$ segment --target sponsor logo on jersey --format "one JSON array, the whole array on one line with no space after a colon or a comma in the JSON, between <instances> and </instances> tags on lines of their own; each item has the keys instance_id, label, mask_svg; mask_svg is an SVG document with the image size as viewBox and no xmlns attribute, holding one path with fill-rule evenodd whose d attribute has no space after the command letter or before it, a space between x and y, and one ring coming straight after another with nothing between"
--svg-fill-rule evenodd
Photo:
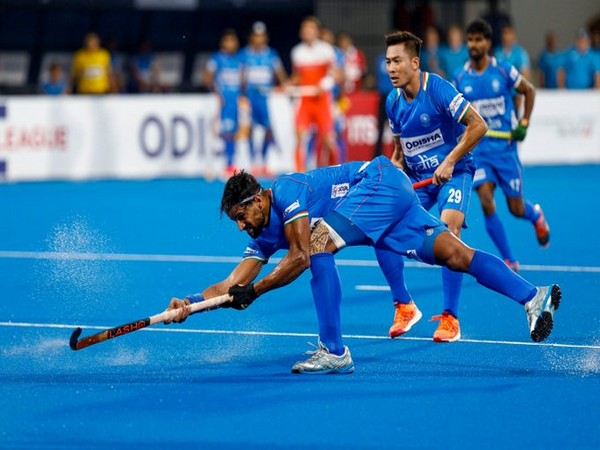
<instances>
[{"instance_id":1,"label":"sponsor logo on jersey","mask_svg":"<svg viewBox=\"0 0 600 450\"><path fill-rule=\"evenodd\" d=\"M475 182L486 179L486 172L484 168L479 168L481 169L476 169L473 180L473 182Z\"/></svg>"},{"instance_id":2,"label":"sponsor logo on jersey","mask_svg":"<svg viewBox=\"0 0 600 450\"><path fill-rule=\"evenodd\" d=\"M346 196L349 190L349 183L344 183L342 184L332 185L331 194L331 198L338 198Z\"/></svg>"},{"instance_id":3,"label":"sponsor logo on jersey","mask_svg":"<svg viewBox=\"0 0 600 450\"><path fill-rule=\"evenodd\" d=\"M451 111L452 116L455 116L459 109L463 101L463 95L459 93L454 97L454 98L450 104L449 107L450 113Z\"/></svg>"},{"instance_id":4,"label":"sponsor logo on jersey","mask_svg":"<svg viewBox=\"0 0 600 450\"><path fill-rule=\"evenodd\" d=\"M497 116L502 116L505 114L506 110L505 98L502 96L493 98L477 100L473 101L472 104L482 117L487 118Z\"/></svg>"},{"instance_id":5,"label":"sponsor logo on jersey","mask_svg":"<svg viewBox=\"0 0 600 450\"><path fill-rule=\"evenodd\" d=\"M288 215L289 214L296 209L298 209L300 205L299 202L299 200L297 200L290 205L284 210L284 215Z\"/></svg>"},{"instance_id":6,"label":"sponsor logo on jersey","mask_svg":"<svg viewBox=\"0 0 600 450\"><path fill-rule=\"evenodd\" d=\"M240 72L238 68L232 69L226 68L221 71L219 75L219 80L222 85L230 87L238 87L241 83L241 76Z\"/></svg>"},{"instance_id":7,"label":"sponsor logo on jersey","mask_svg":"<svg viewBox=\"0 0 600 450\"><path fill-rule=\"evenodd\" d=\"M419 172L424 172L428 171L433 168L439 166L438 155L434 155L430 157L423 155L419 155L413 160L409 161L407 160L406 162L408 166L412 171Z\"/></svg>"},{"instance_id":8,"label":"sponsor logo on jersey","mask_svg":"<svg viewBox=\"0 0 600 450\"><path fill-rule=\"evenodd\" d=\"M444 144L445 142L440 129L439 128L431 133L425 135L403 138L401 140L405 155L411 157L440 146Z\"/></svg>"},{"instance_id":9,"label":"sponsor logo on jersey","mask_svg":"<svg viewBox=\"0 0 600 450\"><path fill-rule=\"evenodd\" d=\"M268 66L262 66L255 65L251 66L246 66L246 80L249 85L271 85L273 78L273 70Z\"/></svg>"},{"instance_id":10,"label":"sponsor logo on jersey","mask_svg":"<svg viewBox=\"0 0 600 450\"><path fill-rule=\"evenodd\" d=\"M520 74L518 70L515 66L511 66L510 72L509 73L509 77L515 82L520 78Z\"/></svg>"}]
</instances>

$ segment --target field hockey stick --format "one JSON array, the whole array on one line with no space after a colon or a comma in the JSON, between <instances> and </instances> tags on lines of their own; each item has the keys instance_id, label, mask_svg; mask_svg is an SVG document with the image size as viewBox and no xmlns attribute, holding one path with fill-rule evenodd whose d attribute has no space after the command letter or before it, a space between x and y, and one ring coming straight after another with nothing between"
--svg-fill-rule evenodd
<instances>
[{"instance_id":1,"label":"field hockey stick","mask_svg":"<svg viewBox=\"0 0 600 450\"><path fill-rule=\"evenodd\" d=\"M121 336L125 335L156 324L175 319L181 312L177 309L173 309L152 316L147 318L138 320L97 333L79 340L79 337L82 332L82 328L78 327L73 332L70 339L70 348L75 351ZM186 307L191 314L209 311L219 308L223 304L231 300L230 294L225 294L217 297L188 305Z\"/></svg>"},{"instance_id":2,"label":"field hockey stick","mask_svg":"<svg viewBox=\"0 0 600 450\"><path fill-rule=\"evenodd\" d=\"M432 184L433 182L433 178L429 178L424 180L423 180L413 184L413 189L415 190L426 187Z\"/></svg>"},{"instance_id":3,"label":"field hockey stick","mask_svg":"<svg viewBox=\"0 0 600 450\"><path fill-rule=\"evenodd\" d=\"M302 97L314 97L318 95L322 92L317 86L284 86L286 87L276 88L274 92L281 92L293 98Z\"/></svg>"},{"instance_id":4,"label":"field hockey stick","mask_svg":"<svg viewBox=\"0 0 600 450\"><path fill-rule=\"evenodd\" d=\"M508 131L507 131L488 130L485 134L486 137L494 138L497 139L512 140L512 133Z\"/></svg>"}]
</instances>

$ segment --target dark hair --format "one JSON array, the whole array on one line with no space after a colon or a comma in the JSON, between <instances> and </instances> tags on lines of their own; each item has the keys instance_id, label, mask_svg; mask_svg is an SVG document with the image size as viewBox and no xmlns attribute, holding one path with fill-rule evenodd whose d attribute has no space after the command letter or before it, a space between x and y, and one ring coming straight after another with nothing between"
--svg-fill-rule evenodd
<instances>
[{"instance_id":1,"label":"dark hair","mask_svg":"<svg viewBox=\"0 0 600 450\"><path fill-rule=\"evenodd\" d=\"M242 170L241 170L229 178L225 186L221 202L221 215L224 213L228 215L231 209L235 206L251 198L261 191L261 186L253 175Z\"/></svg>"},{"instance_id":2,"label":"dark hair","mask_svg":"<svg viewBox=\"0 0 600 450\"><path fill-rule=\"evenodd\" d=\"M482 34L486 40L491 40L493 32L491 27L488 22L482 19L477 19L469 24L466 30L466 34Z\"/></svg>"},{"instance_id":3,"label":"dark hair","mask_svg":"<svg viewBox=\"0 0 600 450\"><path fill-rule=\"evenodd\" d=\"M238 38L236 30L233 28L226 28L223 32L221 36L221 39L231 36L236 38L236 39Z\"/></svg>"},{"instance_id":4,"label":"dark hair","mask_svg":"<svg viewBox=\"0 0 600 450\"><path fill-rule=\"evenodd\" d=\"M412 33L407 31L396 31L386 35L385 36L386 49L391 46L400 44L404 44L406 49L411 53L413 57L420 57L420 53L423 42L421 39Z\"/></svg>"},{"instance_id":5,"label":"dark hair","mask_svg":"<svg viewBox=\"0 0 600 450\"><path fill-rule=\"evenodd\" d=\"M314 23L317 27L319 29L321 29L322 25L321 21L315 16L306 16L303 20L302 19L301 26L308 22L310 22Z\"/></svg>"}]
</instances>

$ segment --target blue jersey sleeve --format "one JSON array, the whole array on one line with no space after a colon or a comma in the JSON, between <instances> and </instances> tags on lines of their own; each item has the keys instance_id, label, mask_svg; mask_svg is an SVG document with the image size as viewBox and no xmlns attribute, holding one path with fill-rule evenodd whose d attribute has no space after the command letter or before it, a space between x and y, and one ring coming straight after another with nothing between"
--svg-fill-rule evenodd
<instances>
[{"instance_id":1,"label":"blue jersey sleeve","mask_svg":"<svg viewBox=\"0 0 600 450\"><path fill-rule=\"evenodd\" d=\"M399 93L399 89L393 88L389 93L387 97L385 106L389 124L393 136L398 137L401 133L401 124L393 120L394 116L393 111L394 106L398 99Z\"/></svg>"},{"instance_id":2,"label":"blue jersey sleeve","mask_svg":"<svg viewBox=\"0 0 600 450\"><path fill-rule=\"evenodd\" d=\"M450 116L456 122L460 122L466 113L470 105L470 104L456 88L451 83L436 75L430 74L429 89L430 95L433 102L438 110Z\"/></svg>"},{"instance_id":3,"label":"blue jersey sleeve","mask_svg":"<svg viewBox=\"0 0 600 450\"><path fill-rule=\"evenodd\" d=\"M499 68L506 78L508 88L511 89L516 88L521 81L522 80L522 76L517 68L513 65L509 63L505 62L499 62L498 65Z\"/></svg>"},{"instance_id":4,"label":"blue jersey sleeve","mask_svg":"<svg viewBox=\"0 0 600 450\"><path fill-rule=\"evenodd\" d=\"M519 50L520 50L521 58L521 65L520 70L528 70L531 68L531 64L530 57L528 53L525 49L520 47Z\"/></svg>"},{"instance_id":5,"label":"blue jersey sleeve","mask_svg":"<svg viewBox=\"0 0 600 450\"><path fill-rule=\"evenodd\" d=\"M242 259L255 259L260 261L266 264L273 252L271 251L267 251L263 250L259 239L252 239L248 244L243 254Z\"/></svg>"},{"instance_id":6,"label":"blue jersey sleeve","mask_svg":"<svg viewBox=\"0 0 600 450\"><path fill-rule=\"evenodd\" d=\"M309 216L308 201L308 192L309 187L304 174L292 174L279 177L273 184L272 188L274 205L281 215L282 219L283 227L301 218Z\"/></svg>"},{"instance_id":7,"label":"blue jersey sleeve","mask_svg":"<svg viewBox=\"0 0 600 450\"><path fill-rule=\"evenodd\" d=\"M216 54L213 54L207 62L206 66L206 70L209 72L214 74L216 72L218 65L217 61Z\"/></svg>"},{"instance_id":8,"label":"blue jersey sleeve","mask_svg":"<svg viewBox=\"0 0 600 450\"><path fill-rule=\"evenodd\" d=\"M276 50L272 49L271 48L270 57L270 58L273 70L276 71L280 70L283 66L283 65L279 56L279 55Z\"/></svg>"}]
</instances>

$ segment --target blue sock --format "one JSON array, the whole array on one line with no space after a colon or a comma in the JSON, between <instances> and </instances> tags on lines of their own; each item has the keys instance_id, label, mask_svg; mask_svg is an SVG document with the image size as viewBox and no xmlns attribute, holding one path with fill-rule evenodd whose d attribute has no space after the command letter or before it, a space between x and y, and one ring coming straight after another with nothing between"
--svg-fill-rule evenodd
<instances>
[{"instance_id":1,"label":"blue sock","mask_svg":"<svg viewBox=\"0 0 600 450\"><path fill-rule=\"evenodd\" d=\"M251 164L255 164L256 157L255 153L254 142L252 137L252 133L251 130L248 139L248 148Z\"/></svg>"},{"instance_id":2,"label":"blue sock","mask_svg":"<svg viewBox=\"0 0 600 450\"><path fill-rule=\"evenodd\" d=\"M375 250L378 262L391 289L393 299L395 303L407 304L411 302L411 296L406 287L403 270L404 268L404 261L402 256L390 251L377 248Z\"/></svg>"},{"instance_id":3,"label":"blue sock","mask_svg":"<svg viewBox=\"0 0 600 450\"><path fill-rule=\"evenodd\" d=\"M271 137L267 134L264 140L263 139L262 152L261 150L262 160L263 163L266 167L267 161L267 157L269 148L274 142L273 138Z\"/></svg>"},{"instance_id":4,"label":"blue sock","mask_svg":"<svg viewBox=\"0 0 600 450\"><path fill-rule=\"evenodd\" d=\"M487 231L500 253L503 259L511 262L515 262L512 252L509 246L504 228L497 214L495 212L493 215L485 217L485 224Z\"/></svg>"},{"instance_id":5,"label":"blue sock","mask_svg":"<svg viewBox=\"0 0 600 450\"><path fill-rule=\"evenodd\" d=\"M540 217L540 213L534 209L534 205L529 201L525 200L524 202L525 206L525 212L523 218L529 221L533 224L535 224L539 218Z\"/></svg>"},{"instance_id":6,"label":"blue sock","mask_svg":"<svg viewBox=\"0 0 600 450\"><path fill-rule=\"evenodd\" d=\"M339 163L345 163L347 159L347 151L346 144L341 133L338 133L336 139L336 144L338 149L339 155Z\"/></svg>"},{"instance_id":7,"label":"blue sock","mask_svg":"<svg viewBox=\"0 0 600 450\"><path fill-rule=\"evenodd\" d=\"M510 269L498 258L488 253L478 250L476 250L470 265L468 272L471 275L482 285L488 288L506 296L523 305L534 297L537 291L536 287L521 277Z\"/></svg>"},{"instance_id":8,"label":"blue sock","mask_svg":"<svg viewBox=\"0 0 600 450\"><path fill-rule=\"evenodd\" d=\"M311 264L310 268L312 273L311 286L319 323L319 337L322 343L326 346L330 353L338 356L344 354L344 349L341 334L341 321L340 317L341 299L341 284L338 271L335 265L333 254L329 253L324 253L311 256Z\"/></svg>"},{"instance_id":9,"label":"blue sock","mask_svg":"<svg viewBox=\"0 0 600 450\"><path fill-rule=\"evenodd\" d=\"M233 166L235 147L235 141L232 139L226 139L225 142L225 151L227 163L228 168L229 167Z\"/></svg>"},{"instance_id":10,"label":"blue sock","mask_svg":"<svg viewBox=\"0 0 600 450\"><path fill-rule=\"evenodd\" d=\"M463 273L452 271L446 267L442 267L442 278L444 297L444 311L449 313L456 318L458 318L458 306L462 283Z\"/></svg>"},{"instance_id":11,"label":"blue sock","mask_svg":"<svg viewBox=\"0 0 600 450\"><path fill-rule=\"evenodd\" d=\"M312 132L308 138L306 145L306 156L307 154L306 161L316 153L317 136L316 133Z\"/></svg>"}]
</instances>

